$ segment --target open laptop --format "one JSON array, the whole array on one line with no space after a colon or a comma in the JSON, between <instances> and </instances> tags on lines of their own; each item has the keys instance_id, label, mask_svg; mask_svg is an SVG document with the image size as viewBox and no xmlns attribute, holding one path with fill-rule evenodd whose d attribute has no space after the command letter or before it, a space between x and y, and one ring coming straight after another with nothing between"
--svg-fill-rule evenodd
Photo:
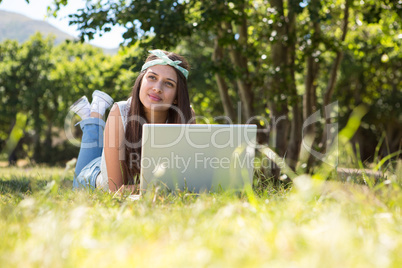
<instances>
[{"instance_id":1,"label":"open laptop","mask_svg":"<svg viewBox=\"0 0 402 268\"><path fill-rule=\"evenodd\" d=\"M186 189L192 192L206 192L224 190L242 190L246 184L252 184L257 125L219 125L187 124L143 124L140 184L141 193L157 185L172 191Z\"/></svg>"}]
</instances>

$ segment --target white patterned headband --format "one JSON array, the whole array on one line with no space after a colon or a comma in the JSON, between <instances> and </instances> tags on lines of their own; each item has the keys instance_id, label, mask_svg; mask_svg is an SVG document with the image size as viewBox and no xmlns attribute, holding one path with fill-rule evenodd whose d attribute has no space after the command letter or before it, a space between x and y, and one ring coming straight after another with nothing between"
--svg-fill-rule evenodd
<instances>
[{"instance_id":1,"label":"white patterned headband","mask_svg":"<svg viewBox=\"0 0 402 268\"><path fill-rule=\"evenodd\" d=\"M177 69L182 72L186 79L188 78L188 70L178 65L183 62L179 60L173 61L162 51L160 50L152 50L147 52L151 53L159 58L145 63L142 67L141 72L152 66L157 65L169 65Z\"/></svg>"}]
</instances>

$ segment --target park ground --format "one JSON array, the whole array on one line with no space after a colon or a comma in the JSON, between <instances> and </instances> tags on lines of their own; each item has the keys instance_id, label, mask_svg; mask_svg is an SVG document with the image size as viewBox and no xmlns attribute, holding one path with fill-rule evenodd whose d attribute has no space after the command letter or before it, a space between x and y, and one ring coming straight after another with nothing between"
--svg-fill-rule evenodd
<instances>
[{"instance_id":1,"label":"park ground","mask_svg":"<svg viewBox=\"0 0 402 268\"><path fill-rule=\"evenodd\" d=\"M47 167L1 167L0 184L0 262L3 267L114 267L118 266L179 267L364 267L402 267L402 212L402 161L398 162L393 171L379 181L367 184L333 180L322 182L305 175L296 178L291 185L266 185L265 190L257 189L237 195L221 193L195 195L190 193L179 192L174 195L155 191L135 201L130 200L127 195L115 195L98 191L71 191L73 170Z\"/></svg>"}]
</instances>

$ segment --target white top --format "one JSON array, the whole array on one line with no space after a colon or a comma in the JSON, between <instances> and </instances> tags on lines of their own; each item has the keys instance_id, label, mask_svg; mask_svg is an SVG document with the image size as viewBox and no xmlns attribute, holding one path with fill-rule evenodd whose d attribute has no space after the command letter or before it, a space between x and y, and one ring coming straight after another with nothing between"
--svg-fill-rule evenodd
<instances>
[{"instance_id":1,"label":"white top","mask_svg":"<svg viewBox=\"0 0 402 268\"><path fill-rule=\"evenodd\" d=\"M109 189L108 182L108 176L106 163L104 154L104 150L102 151L101 162L101 172L97 175L96 182L96 188L100 188L106 191L110 190ZM124 132L125 133L128 115L131 103L131 97L124 101L116 102L120 111L120 113L122 120Z\"/></svg>"},{"instance_id":2,"label":"white top","mask_svg":"<svg viewBox=\"0 0 402 268\"><path fill-rule=\"evenodd\" d=\"M104 154L104 150L102 151L101 162L101 171L97 177L96 180L96 188L100 188L106 191L110 190L109 189L108 182L108 176L106 163ZM129 99L125 101L121 101L116 103L118 106L122 120L124 131L125 133L126 128L127 120L131 102L131 96Z\"/></svg>"}]
</instances>

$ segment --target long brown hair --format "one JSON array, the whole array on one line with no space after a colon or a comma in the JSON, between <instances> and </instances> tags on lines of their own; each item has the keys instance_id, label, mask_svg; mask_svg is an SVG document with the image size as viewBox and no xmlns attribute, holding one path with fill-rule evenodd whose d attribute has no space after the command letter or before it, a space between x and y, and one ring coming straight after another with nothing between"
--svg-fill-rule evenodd
<instances>
[{"instance_id":1,"label":"long brown hair","mask_svg":"<svg viewBox=\"0 0 402 268\"><path fill-rule=\"evenodd\" d=\"M132 89L130 109L129 109L125 135L125 159L123 167L127 176L129 176L123 179L125 184L133 182L134 177L140 174L141 152L142 124L147 123L143 105L140 100L139 95L143 77L144 77L146 70L143 70L137 78ZM188 89L187 84L187 80L181 71L173 67L172 67L176 72L178 78L177 87L177 94L176 96L177 104L171 104L177 107L168 109L168 118L167 123L178 124L182 124L191 123L192 117ZM163 51L172 61L181 60L180 66L188 70L191 68L185 58L172 52ZM159 58L152 54L148 56L145 62L151 61Z\"/></svg>"}]
</instances>

